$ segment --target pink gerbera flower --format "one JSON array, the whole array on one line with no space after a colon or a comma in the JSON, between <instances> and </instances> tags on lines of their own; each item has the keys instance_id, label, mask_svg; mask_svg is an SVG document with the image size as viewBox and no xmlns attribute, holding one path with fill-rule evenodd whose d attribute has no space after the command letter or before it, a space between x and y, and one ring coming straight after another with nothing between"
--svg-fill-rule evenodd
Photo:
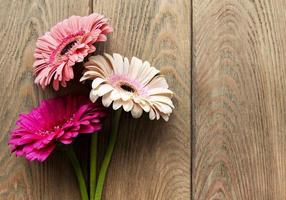
<instances>
[{"instance_id":1,"label":"pink gerbera flower","mask_svg":"<svg viewBox=\"0 0 286 200\"><path fill-rule=\"evenodd\" d=\"M112 28L107 23L109 20L102 15L95 13L88 16L80 17L82 16L73 16L55 25L50 31L46 33L37 40L35 54L34 53L35 60L34 65L34 73L36 76L35 83L41 85L43 89L53 81L53 88L58 91L60 83L64 88L67 81L73 79L74 75L72 67L76 62L82 62L86 56L96 50L94 42L107 41L106 34L112 32Z\"/></svg>"},{"instance_id":2,"label":"pink gerbera flower","mask_svg":"<svg viewBox=\"0 0 286 200\"><path fill-rule=\"evenodd\" d=\"M55 148L57 143L68 144L72 143L73 138L77 137L79 134L92 133L101 129L101 124L100 119L104 117L105 113L102 106L93 103L86 97L81 96L79 97L75 97L65 96L67 97L56 98L47 100L43 100L40 104L40 106L34 109L29 114L21 114L17 122L16 123L18 127L11 132L11 136L8 144L12 147L12 152L15 152L17 156L24 156L29 160L33 160L44 161L51 153Z\"/></svg>"}]
</instances>

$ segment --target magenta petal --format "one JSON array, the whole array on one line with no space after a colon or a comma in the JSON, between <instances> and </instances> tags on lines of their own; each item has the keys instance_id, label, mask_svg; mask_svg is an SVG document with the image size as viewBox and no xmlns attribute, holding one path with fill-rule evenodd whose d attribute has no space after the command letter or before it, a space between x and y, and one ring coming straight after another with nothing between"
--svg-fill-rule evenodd
<instances>
[{"instance_id":1,"label":"magenta petal","mask_svg":"<svg viewBox=\"0 0 286 200\"><path fill-rule=\"evenodd\" d=\"M47 157L51 154L55 147L55 145L50 145L45 148L40 150L36 150L28 153L26 154L26 158L31 161L36 160L37 160L41 162L42 162L47 159Z\"/></svg>"},{"instance_id":2,"label":"magenta petal","mask_svg":"<svg viewBox=\"0 0 286 200\"><path fill-rule=\"evenodd\" d=\"M95 131L95 128L91 126L83 126L80 130L81 133L91 133Z\"/></svg>"},{"instance_id":3,"label":"magenta petal","mask_svg":"<svg viewBox=\"0 0 286 200\"><path fill-rule=\"evenodd\" d=\"M72 139L68 138L70 139L61 139L61 143L66 144L71 144L72 143Z\"/></svg>"},{"instance_id":4,"label":"magenta petal","mask_svg":"<svg viewBox=\"0 0 286 200\"><path fill-rule=\"evenodd\" d=\"M44 161L51 153L54 149L57 142L61 142L63 144L68 144L72 143L73 139L79 135L77 134L91 133L101 129L100 121L105 116L104 107L91 103L88 97L81 97L83 96L75 97L68 96L45 100L41 102L39 107L33 109L30 113L21 115L16 123L18 127L11 132L8 144L10 145L12 151L18 156L23 156L30 160Z\"/></svg>"}]
</instances>

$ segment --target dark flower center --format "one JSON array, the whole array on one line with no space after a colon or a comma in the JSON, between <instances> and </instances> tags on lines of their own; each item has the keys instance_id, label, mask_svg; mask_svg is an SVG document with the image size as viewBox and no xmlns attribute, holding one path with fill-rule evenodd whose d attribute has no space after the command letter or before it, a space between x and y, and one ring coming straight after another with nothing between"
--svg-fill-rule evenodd
<instances>
[{"instance_id":1,"label":"dark flower center","mask_svg":"<svg viewBox=\"0 0 286 200\"><path fill-rule=\"evenodd\" d=\"M120 86L123 90L133 93L135 92L135 90L132 86L125 84L124 84Z\"/></svg>"},{"instance_id":2,"label":"dark flower center","mask_svg":"<svg viewBox=\"0 0 286 200\"><path fill-rule=\"evenodd\" d=\"M69 51L74 45L77 41L75 41L77 40L73 41L69 43L61 50L60 55L63 55Z\"/></svg>"}]
</instances>

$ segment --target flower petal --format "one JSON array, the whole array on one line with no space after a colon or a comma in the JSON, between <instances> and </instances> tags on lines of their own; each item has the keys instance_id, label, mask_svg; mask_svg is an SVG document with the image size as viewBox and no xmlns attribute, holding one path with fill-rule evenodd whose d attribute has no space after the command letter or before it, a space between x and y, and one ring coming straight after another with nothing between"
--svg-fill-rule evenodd
<instances>
[{"instance_id":1,"label":"flower petal","mask_svg":"<svg viewBox=\"0 0 286 200\"><path fill-rule=\"evenodd\" d=\"M95 89L101 84L104 82L105 82L105 80L101 78L97 78L93 80L92 83L92 88Z\"/></svg>"},{"instance_id":2,"label":"flower petal","mask_svg":"<svg viewBox=\"0 0 286 200\"><path fill-rule=\"evenodd\" d=\"M120 108L123 104L123 101L121 100L115 100L117 101L113 101L113 105L112 106L114 110L116 110Z\"/></svg>"},{"instance_id":3,"label":"flower petal","mask_svg":"<svg viewBox=\"0 0 286 200\"><path fill-rule=\"evenodd\" d=\"M102 96L108 93L113 90L113 87L111 85L107 84L102 84L104 85L100 85L98 89L98 92L97 92L99 96Z\"/></svg>"},{"instance_id":4,"label":"flower petal","mask_svg":"<svg viewBox=\"0 0 286 200\"><path fill-rule=\"evenodd\" d=\"M127 112L131 111L133 107L133 103L134 104L132 100L127 100L129 101L123 101L123 109Z\"/></svg>"},{"instance_id":5,"label":"flower petal","mask_svg":"<svg viewBox=\"0 0 286 200\"><path fill-rule=\"evenodd\" d=\"M132 107L131 113L134 118L140 118L143 112L142 108L136 104L134 104L133 109Z\"/></svg>"},{"instance_id":6,"label":"flower petal","mask_svg":"<svg viewBox=\"0 0 286 200\"><path fill-rule=\"evenodd\" d=\"M110 94L107 94L103 96L102 99L102 103L105 107L109 107L111 104L112 103L112 99L110 98Z\"/></svg>"}]
</instances>

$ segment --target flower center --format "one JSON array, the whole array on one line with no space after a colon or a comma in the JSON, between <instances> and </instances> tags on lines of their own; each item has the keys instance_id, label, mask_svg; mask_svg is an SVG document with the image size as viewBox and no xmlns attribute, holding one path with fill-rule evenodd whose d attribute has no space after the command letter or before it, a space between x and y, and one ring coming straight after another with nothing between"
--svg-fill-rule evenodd
<instances>
[{"instance_id":1,"label":"flower center","mask_svg":"<svg viewBox=\"0 0 286 200\"><path fill-rule=\"evenodd\" d=\"M46 130L41 130L37 132L37 134L42 136L50 134L50 131Z\"/></svg>"},{"instance_id":2,"label":"flower center","mask_svg":"<svg viewBox=\"0 0 286 200\"><path fill-rule=\"evenodd\" d=\"M65 118L58 120L57 120L51 124L46 127L45 127L41 130L38 131L37 134L43 136L48 135L54 132L58 129L62 129L64 124L66 124L73 121L74 120L74 116L71 117L67 119Z\"/></svg>"},{"instance_id":3,"label":"flower center","mask_svg":"<svg viewBox=\"0 0 286 200\"><path fill-rule=\"evenodd\" d=\"M77 42L78 41L84 36L85 32L84 31L80 31L74 34L71 34L64 38L63 38L61 42L51 54L49 59L49 63L53 63L58 61L58 59L59 59L69 51Z\"/></svg>"},{"instance_id":4,"label":"flower center","mask_svg":"<svg viewBox=\"0 0 286 200\"><path fill-rule=\"evenodd\" d=\"M66 53L75 45L77 41L75 40L69 43L61 50L60 55L64 55Z\"/></svg>"},{"instance_id":5,"label":"flower center","mask_svg":"<svg viewBox=\"0 0 286 200\"><path fill-rule=\"evenodd\" d=\"M126 91L129 92L134 93L136 90L131 86L125 83L124 82L121 86L120 84L120 88L121 88Z\"/></svg>"},{"instance_id":6,"label":"flower center","mask_svg":"<svg viewBox=\"0 0 286 200\"><path fill-rule=\"evenodd\" d=\"M108 82L113 86L126 92L127 92L131 93L135 95L139 95L143 96L147 95L147 90L145 86L135 79L132 79L126 75L119 74L115 74L108 77Z\"/></svg>"}]
</instances>

